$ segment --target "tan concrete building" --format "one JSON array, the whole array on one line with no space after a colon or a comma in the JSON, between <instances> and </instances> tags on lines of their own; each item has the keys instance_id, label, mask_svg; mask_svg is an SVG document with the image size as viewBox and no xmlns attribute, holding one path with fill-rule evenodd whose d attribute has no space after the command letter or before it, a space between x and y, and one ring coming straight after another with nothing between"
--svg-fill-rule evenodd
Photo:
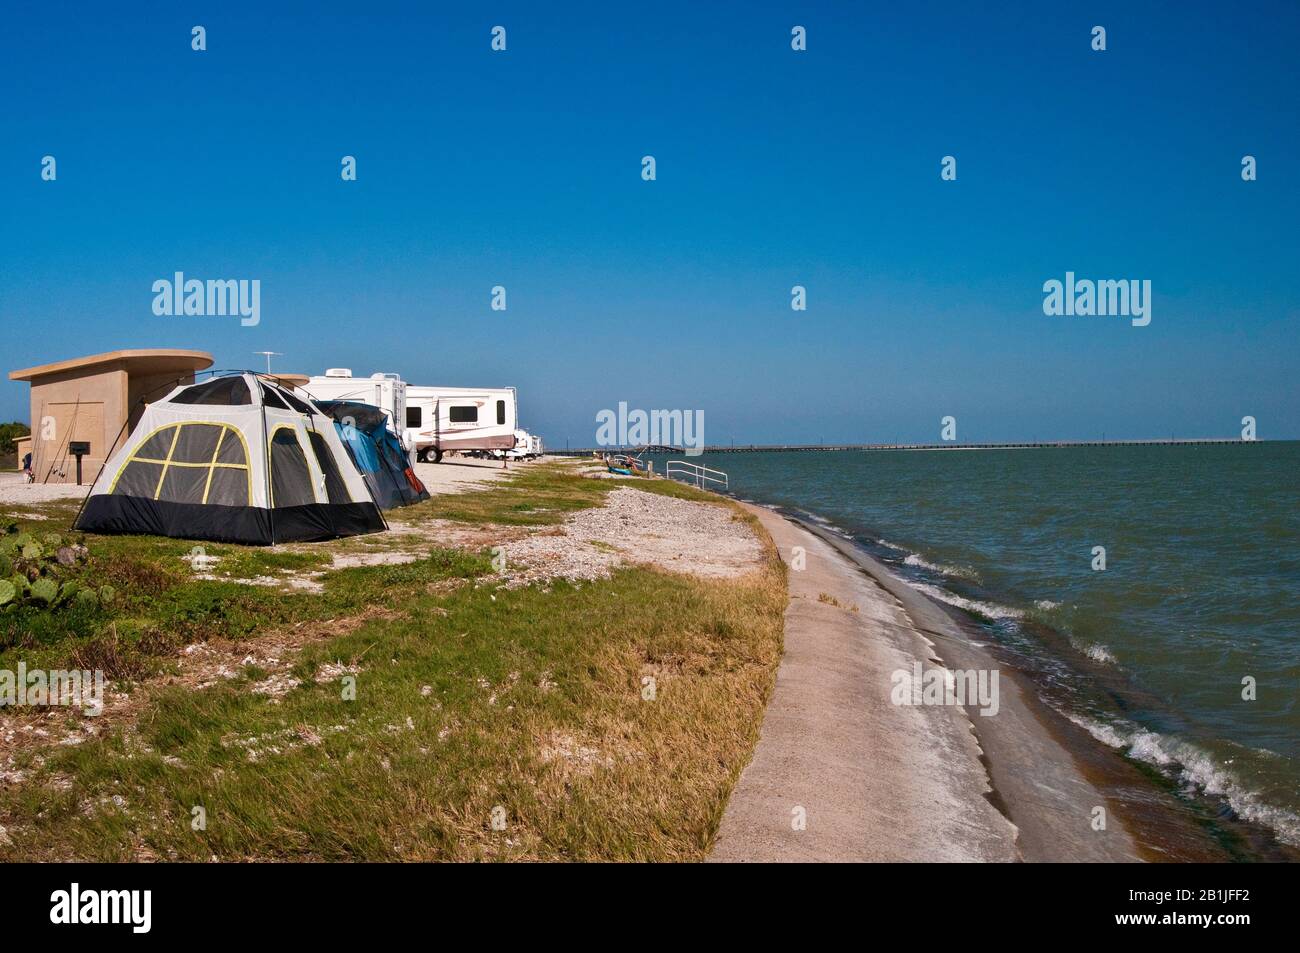
<instances>
[{"instance_id":1,"label":"tan concrete building","mask_svg":"<svg viewBox=\"0 0 1300 953\"><path fill-rule=\"evenodd\" d=\"M24 459L31 449L32 440L31 437L20 437L15 439L16 454L15 469L21 470Z\"/></svg>"},{"instance_id":2,"label":"tan concrete building","mask_svg":"<svg viewBox=\"0 0 1300 953\"><path fill-rule=\"evenodd\" d=\"M37 483L76 482L76 457L69 451L71 442L89 443L89 452L82 457L82 483L91 484L102 465L137 424L147 402L161 398L177 385L194 382L196 372L212 367L213 356L197 350L140 349L114 351L9 372L10 380L31 382L30 413L32 436L33 470Z\"/></svg>"},{"instance_id":3,"label":"tan concrete building","mask_svg":"<svg viewBox=\"0 0 1300 953\"><path fill-rule=\"evenodd\" d=\"M265 377L279 384L283 387L292 391L297 388L306 385L310 379L309 375L290 373L285 374L277 373L269 375L259 374L260 377Z\"/></svg>"}]
</instances>

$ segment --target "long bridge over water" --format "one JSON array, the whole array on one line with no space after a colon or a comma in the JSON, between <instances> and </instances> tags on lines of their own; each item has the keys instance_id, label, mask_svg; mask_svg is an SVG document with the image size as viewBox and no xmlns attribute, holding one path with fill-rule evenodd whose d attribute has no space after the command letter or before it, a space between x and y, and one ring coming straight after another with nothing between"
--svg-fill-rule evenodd
<instances>
[{"instance_id":1,"label":"long bridge over water","mask_svg":"<svg viewBox=\"0 0 1300 953\"><path fill-rule=\"evenodd\" d=\"M848 444L706 445L702 452L706 454L767 452L907 451L940 451L1042 449L1080 447L1151 446L1177 446L1254 443L1266 441L1235 438L1162 438L1156 439L1116 440L1042 441L995 443L965 443L951 442L924 444L890 443ZM621 452L687 453L684 447L653 445L645 448L613 447L546 449L547 455L570 456L590 456L594 454Z\"/></svg>"}]
</instances>

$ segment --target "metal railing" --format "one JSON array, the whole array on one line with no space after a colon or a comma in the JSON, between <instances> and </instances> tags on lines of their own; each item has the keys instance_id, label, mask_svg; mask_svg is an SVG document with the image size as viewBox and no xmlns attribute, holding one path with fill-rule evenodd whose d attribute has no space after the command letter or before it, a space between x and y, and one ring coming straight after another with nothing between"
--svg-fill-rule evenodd
<instances>
[{"instance_id":1,"label":"metal railing","mask_svg":"<svg viewBox=\"0 0 1300 953\"><path fill-rule=\"evenodd\" d=\"M729 488L728 475L722 471L706 467L702 465L679 460L669 460L666 465L664 474L667 478L676 479L693 484L702 489L710 488L709 484L717 484L724 490Z\"/></svg>"},{"instance_id":2,"label":"metal railing","mask_svg":"<svg viewBox=\"0 0 1300 953\"><path fill-rule=\"evenodd\" d=\"M606 456L606 461L608 465L626 468L634 471L645 470L645 465L639 458L625 454L613 454Z\"/></svg>"}]
</instances>

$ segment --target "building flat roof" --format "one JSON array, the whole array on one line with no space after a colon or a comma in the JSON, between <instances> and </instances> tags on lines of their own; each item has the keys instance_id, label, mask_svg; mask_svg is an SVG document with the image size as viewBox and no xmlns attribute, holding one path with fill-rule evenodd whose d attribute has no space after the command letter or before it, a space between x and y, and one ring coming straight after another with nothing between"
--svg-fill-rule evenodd
<instances>
[{"instance_id":1,"label":"building flat roof","mask_svg":"<svg viewBox=\"0 0 1300 953\"><path fill-rule=\"evenodd\" d=\"M9 379L16 381L29 381L48 375L94 369L102 365L122 363L127 371L133 373L158 373L195 372L209 368L214 362L212 355L203 351L179 349L124 349L60 361L10 372Z\"/></svg>"},{"instance_id":2,"label":"building flat roof","mask_svg":"<svg viewBox=\"0 0 1300 953\"><path fill-rule=\"evenodd\" d=\"M257 377L266 377L278 383L283 387L294 388L307 384L310 379L308 375L292 373L273 373L269 374L258 373Z\"/></svg>"}]
</instances>

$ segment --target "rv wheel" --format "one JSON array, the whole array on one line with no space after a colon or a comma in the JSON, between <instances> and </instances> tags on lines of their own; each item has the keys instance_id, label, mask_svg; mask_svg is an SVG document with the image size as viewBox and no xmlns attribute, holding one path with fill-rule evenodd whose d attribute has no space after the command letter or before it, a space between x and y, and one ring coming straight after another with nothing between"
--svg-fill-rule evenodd
<instances>
[{"instance_id":1,"label":"rv wheel","mask_svg":"<svg viewBox=\"0 0 1300 953\"><path fill-rule=\"evenodd\" d=\"M444 452L439 448L438 448L427 451L428 461L435 464L440 463Z\"/></svg>"}]
</instances>

